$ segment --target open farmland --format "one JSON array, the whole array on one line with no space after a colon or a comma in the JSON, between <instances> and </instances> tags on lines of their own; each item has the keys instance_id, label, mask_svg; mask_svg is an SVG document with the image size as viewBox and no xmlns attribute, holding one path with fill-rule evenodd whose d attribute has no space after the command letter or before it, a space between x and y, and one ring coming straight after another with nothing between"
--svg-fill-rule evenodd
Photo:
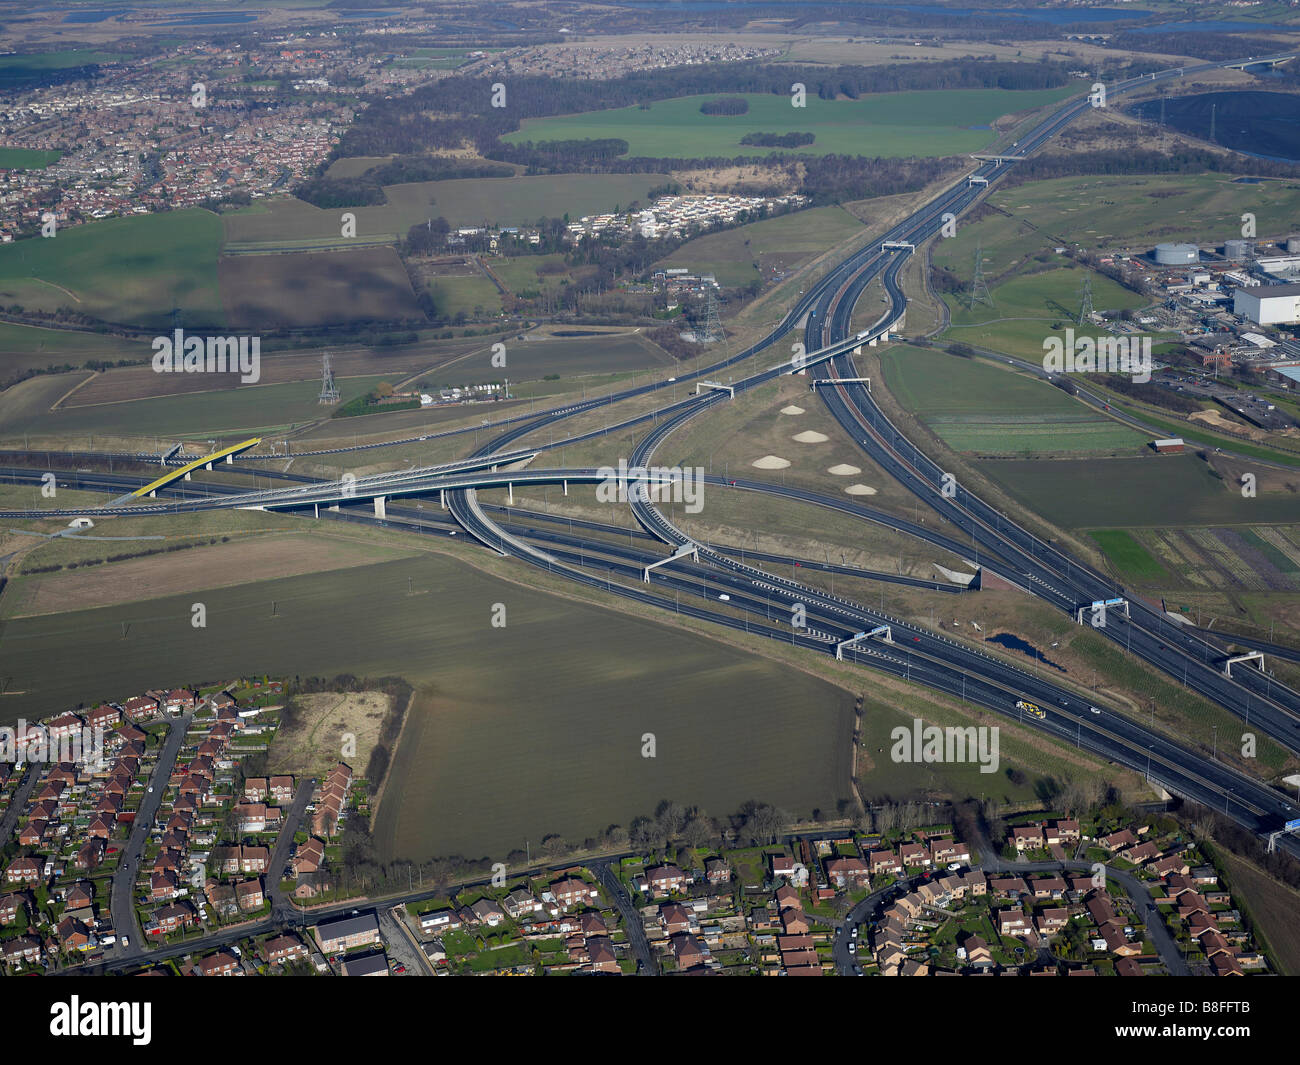
<instances>
[{"instance_id":1,"label":"open farmland","mask_svg":"<svg viewBox=\"0 0 1300 1065\"><path fill-rule=\"evenodd\" d=\"M838 206L806 210L694 238L655 266L659 269L683 267L696 274L712 273L723 286L738 286L757 280L769 281L824 253L827 248L857 234L863 226L847 211Z\"/></svg>"},{"instance_id":2,"label":"open farmland","mask_svg":"<svg viewBox=\"0 0 1300 1065\"><path fill-rule=\"evenodd\" d=\"M108 219L60 230L55 239L29 239L0 246L0 303L49 312L64 307L109 321L142 326L170 328L172 310L182 308L187 330L225 322L218 291L217 262L221 239L221 220L212 212L194 208L169 212Z\"/></svg>"},{"instance_id":3,"label":"open farmland","mask_svg":"<svg viewBox=\"0 0 1300 1065\"><path fill-rule=\"evenodd\" d=\"M108 606L309 573L320 573L402 557L403 551L388 547L307 535L305 529L299 533L282 533L260 536L250 542L237 536L234 541L104 564L18 578L6 589L0 615L11 618ZM185 538L172 538L164 542L138 541L114 545L116 552L143 551L185 543ZM28 557L28 566L50 566L58 557L45 550ZM158 524L156 519L124 519L120 522L100 522L106 534L120 535L115 527L125 522ZM302 524L282 514L274 524L294 528ZM190 539L206 540L192 533Z\"/></svg>"},{"instance_id":4,"label":"open farmland","mask_svg":"<svg viewBox=\"0 0 1300 1065\"><path fill-rule=\"evenodd\" d=\"M210 374L156 373L147 362L137 366L117 367L97 374L62 400L60 408L93 406L145 398L201 392L213 392L248 387L239 382L238 375ZM335 379L386 375L394 381L437 367L452 364L474 351L489 350L480 338L461 338L374 349L364 348L329 349ZM263 348L259 385L281 384L297 381L320 381L323 352L269 352ZM151 356L151 350L137 341L133 354Z\"/></svg>"},{"instance_id":5,"label":"open farmland","mask_svg":"<svg viewBox=\"0 0 1300 1065\"><path fill-rule=\"evenodd\" d=\"M153 353L139 342L119 337L60 329L51 329L5 322L0 322L0 387L29 370L70 366L79 367L92 360L115 361L121 359L142 358Z\"/></svg>"},{"instance_id":6,"label":"open farmland","mask_svg":"<svg viewBox=\"0 0 1300 1065\"><path fill-rule=\"evenodd\" d=\"M33 438L55 436L79 445L92 437L201 439L228 434L273 431L322 418L319 379L279 384L245 384L224 390L184 393L88 407L49 408L86 374L31 378L0 394L0 439L21 439L25 433ZM392 375L337 379L343 402L367 392Z\"/></svg>"},{"instance_id":7,"label":"open farmland","mask_svg":"<svg viewBox=\"0 0 1300 1065\"><path fill-rule=\"evenodd\" d=\"M220 279L223 302L232 326L246 329L300 327L357 320L391 320L421 316L402 262L393 248L364 248L348 251L229 257L221 259Z\"/></svg>"},{"instance_id":8,"label":"open farmland","mask_svg":"<svg viewBox=\"0 0 1300 1065\"><path fill-rule=\"evenodd\" d=\"M1119 244L1141 252L1160 241L1205 239L1206 234L1236 235L1240 229L1242 212L1256 213L1262 230L1283 232L1300 229L1300 186L1288 181L1264 181L1258 184L1242 184L1226 174L1196 175L1144 175L1071 177L1042 181L993 193L993 203L1016 219L1032 223L1037 229L1087 247L1103 248ZM986 248L1000 255L999 239L985 239ZM1052 242L1044 233L1039 239L1047 246Z\"/></svg>"},{"instance_id":9,"label":"open farmland","mask_svg":"<svg viewBox=\"0 0 1300 1065\"><path fill-rule=\"evenodd\" d=\"M794 108L788 95L742 93L750 108L744 115L704 115L699 109L702 102L716 98L714 94L656 101L645 111L638 106L524 121L521 129L502 139L514 143L583 138L621 138L629 143L628 155L661 158L701 158L769 155L771 148L741 145L741 138L749 132L811 132L817 137L813 144L793 151L803 154L839 154L889 157L934 155L936 146L943 145L943 155L977 151L994 138L988 127L999 116L1061 100L1078 91L1073 85L1037 92L987 89L869 94L857 100L822 100L809 92L805 108Z\"/></svg>"},{"instance_id":10,"label":"open farmland","mask_svg":"<svg viewBox=\"0 0 1300 1065\"><path fill-rule=\"evenodd\" d=\"M987 456L1068 455L1081 453L1138 454L1145 442L1143 436L1087 408L1046 382L987 362L960 358L934 350L901 345L886 350L880 355L886 383L901 405L916 415L952 449Z\"/></svg>"},{"instance_id":11,"label":"open farmland","mask_svg":"<svg viewBox=\"0 0 1300 1065\"><path fill-rule=\"evenodd\" d=\"M1300 592L1300 530L1295 526L1276 525L1238 526L1227 528L1186 527L1113 530L1092 533L1123 577L1140 580L1165 590L1203 592L1224 589L1253 592ZM1300 517L1300 505L1292 513Z\"/></svg>"},{"instance_id":12,"label":"open farmland","mask_svg":"<svg viewBox=\"0 0 1300 1065\"><path fill-rule=\"evenodd\" d=\"M1028 460L991 460L978 463L976 467L1024 505L1064 528L1079 529L1120 527L1213 525L1300 521L1300 498L1285 492L1244 500L1239 491L1211 475L1205 464L1191 454L1158 456L1153 453L1143 457L1039 462Z\"/></svg>"},{"instance_id":13,"label":"open farmland","mask_svg":"<svg viewBox=\"0 0 1300 1065\"><path fill-rule=\"evenodd\" d=\"M403 675L422 692L409 717L389 783L391 799L381 808L376 835L382 854L505 853L523 838L555 831L581 838L653 806L666 795L722 813L757 795L805 816L814 806L830 811L848 792L848 743L853 699L847 692L775 663L653 622L553 596L483 574L450 557L430 556L155 599L134 604L7 621L0 644L0 674L8 681L0 712L3 721L166 683L270 671L284 675ZM196 593L207 604L207 629L188 625ZM644 732L657 733L658 759L639 757ZM589 799L597 777L608 800L594 813ZM493 603L506 604L508 626L492 628ZM579 668L569 656L577 645L586 648ZM59 651L75 644L79 653L71 660Z\"/></svg>"}]
</instances>

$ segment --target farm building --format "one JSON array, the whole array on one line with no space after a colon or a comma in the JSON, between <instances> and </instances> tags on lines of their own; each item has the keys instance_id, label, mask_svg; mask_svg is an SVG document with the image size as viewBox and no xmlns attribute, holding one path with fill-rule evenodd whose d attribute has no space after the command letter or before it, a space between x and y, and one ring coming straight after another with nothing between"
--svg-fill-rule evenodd
<instances>
[{"instance_id":1,"label":"farm building","mask_svg":"<svg viewBox=\"0 0 1300 1065\"><path fill-rule=\"evenodd\" d=\"M1161 454L1168 454L1179 453L1183 451L1185 446L1185 441L1181 438L1170 438L1166 439L1160 439L1153 441L1152 445L1157 452Z\"/></svg>"}]
</instances>

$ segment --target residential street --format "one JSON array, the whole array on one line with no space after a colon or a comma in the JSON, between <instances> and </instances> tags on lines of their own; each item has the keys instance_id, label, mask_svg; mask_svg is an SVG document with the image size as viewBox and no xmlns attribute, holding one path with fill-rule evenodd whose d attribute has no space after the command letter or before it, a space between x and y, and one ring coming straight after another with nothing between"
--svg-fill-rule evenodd
<instances>
[{"instance_id":1,"label":"residential street","mask_svg":"<svg viewBox=\"0 0 1300 1065\"><path fill-rule=\"evenodd\" d=\"M162 800L178 754L194 716L192 711L176 718L172 721L150 778L151 791L146 791L112 880L110 911L113 915L117 942L105 952L108 959L118 964L144 960L147 952L143 949L142 934L134 904L134 885L139 862ZM124 945L123 936L130 938L129 946Z\"/></svg>"}]
</instances>

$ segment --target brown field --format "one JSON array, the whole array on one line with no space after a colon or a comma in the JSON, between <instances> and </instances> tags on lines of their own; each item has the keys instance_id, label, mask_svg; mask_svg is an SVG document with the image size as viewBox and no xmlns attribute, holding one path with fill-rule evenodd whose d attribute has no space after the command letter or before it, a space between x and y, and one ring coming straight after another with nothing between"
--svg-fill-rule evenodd
<instances>
[{"instance_id":1,"label":"brown field","mask_svg":"<svg viewBox=\"0 0 1300 1065\"><path fill-rule=\"evenodd\" d=\"M397 549L299 534L275 534L249 542L219 544L68 571L17 578L6 592L6 616L13 617L47 614L105 606L296 575L342 569L405 557L410 554ZM121 549L150 548L153 543L123 544Z\"/></svg>"},{"instance_id":2,"label":"brown field","mask_svg":"<svg viewBox=\"0 0 1300 1065\"><path fill-rule=\"evenodd\" d=\"M377 247L335 252L315 252L225 257L219 262L219 282L227 318L233 328L302 327L342 321L375 319L390 320L420 315L408 277L394 248Z\"/></svg>"},{"instance_id":3,"label":"brown field","mask_svg":"<svg viewBox=\"0 0 1300 1065\"><path fill-rule=\"evenodd\" d=\"M1204 423L1210 428L1231 434L1244 436L1256 442L1266 440L1269 434L1264 430L1252 427L1241 422L1232 420L1216 409L1210 409L1194 412L1188 416L1188 421Z\"/></svg>"},{"instance_id":4,"label":"brown field","mask_svg":"<svg viewBox=\"0 0 1300 1065\"><path fill-rule=\"evenodd\" d=\"M268 754L268 763L274 772L294 774L300 778L323 775L341 760L346 761L357 775L364 773L391 702L390 697L382 692L358 692L354 693L319 693L296 696L295 700L302 709L302 721L279 728ZM343 748L347 734L354 737L355 753L345 758Z\"/></svg>"},{"instance_id":5,"label":"brown field","mask_svg":"<svg viewBox=\"0 0 1300 1065\"><path fill-rule=\"evenodd\" d=\"M1283 975L1300 975L1300 929L1295 918L1300 909L1300 894L1281 884L1249 862L1218 847L1217 852L1227 867L1234 893L1244 896L1246 904Z\"/></svg>"}]
</instances>

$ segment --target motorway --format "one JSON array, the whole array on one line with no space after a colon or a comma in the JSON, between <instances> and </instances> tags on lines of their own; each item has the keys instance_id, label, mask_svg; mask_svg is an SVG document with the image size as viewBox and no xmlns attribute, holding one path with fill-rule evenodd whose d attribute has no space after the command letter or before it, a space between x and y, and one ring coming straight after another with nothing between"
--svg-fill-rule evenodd
<instances>
[{"instance_id":1,"label":"motorway","mask_svg":"<svg viewBox=\"0 0 1300 1065\"><path fill-rule=\"evenodd\" d=\"M1028 724L1148 775L1168 789L1224 811L1259 833L1273 829L1296 811L1278 792L1105 708L1093 715L1078 693L1040 679L966 645L760 569L721 550L696 543L669 523L640 487L630 491L633 513L647 532L672 546L698 548L701 568L679 561L654 573L654 582L675 589L677 600L612 582L616 566L621 577L636 572L646 556L606 560L604 578L588 571L587 554L613 556L609 543L575 544L494 521L476 500L478 487L602 479L596 469L465 472L502 462L510 444L580 412L668 386L668 381L653 383L524 419L482 448L451 471L446 465L355 480L345 494L343 482L185 500L129 509L134 513L229 506L318 506L372 496L443 492L455 521L489 547L589 586L725 626L828 652L836 641L884 623L893 627L894 644L855 645L849 659L927 685L1007 715L1021 695L1051 709L1046 720ZM863 387L848 384L818 389L821 398L873 461L972 540L964 545L926 527L848 503L835 506L960 552L1072 615L1080 606L1118 594L1105 577L1036 538L964 487L946 496L944 473L891 425ZM730 384L737 393L803 368L824 380L857 376L852 350L887 332L907 306L898 279L908 249L884 251L879 243L898 240L914 245L936 234L945 214L966 211L988 188L963 179L876 241L854 253L811 288L765 339L732 357L683 377L713 376L773 345L785 332L803 322L807 357L778 363ZM1112 610L1102 633L1295 751L1300 749L1300 694L1248 668L1227 679L1215 665L1223 651L1135 599L1131 618ZM657 423L632 453L631 466L648 466L656 447L680 426L726 401L726 393L712 390L620 424ZM891 305L871 329L855 335L850 330L851 313L864 288L880 276ZM1018 143L1018 152L1029 155L1090 106L1084 98L1067 105ZM770 623L772 594L803 604L819 629L802 632ZM734 589L727 613L679 602L683 587L707 597L708 580ZM1228 64L1206 64L1117 84L1111 94ZM733 487L832 505L820 496L746 481ZM991 183L1016 164L988 161L972 174ZM764 621L735 615L756 613L762 602ZM10 511L2 516L34 517L31 511Z\"/></svg>"}]
</instances>

